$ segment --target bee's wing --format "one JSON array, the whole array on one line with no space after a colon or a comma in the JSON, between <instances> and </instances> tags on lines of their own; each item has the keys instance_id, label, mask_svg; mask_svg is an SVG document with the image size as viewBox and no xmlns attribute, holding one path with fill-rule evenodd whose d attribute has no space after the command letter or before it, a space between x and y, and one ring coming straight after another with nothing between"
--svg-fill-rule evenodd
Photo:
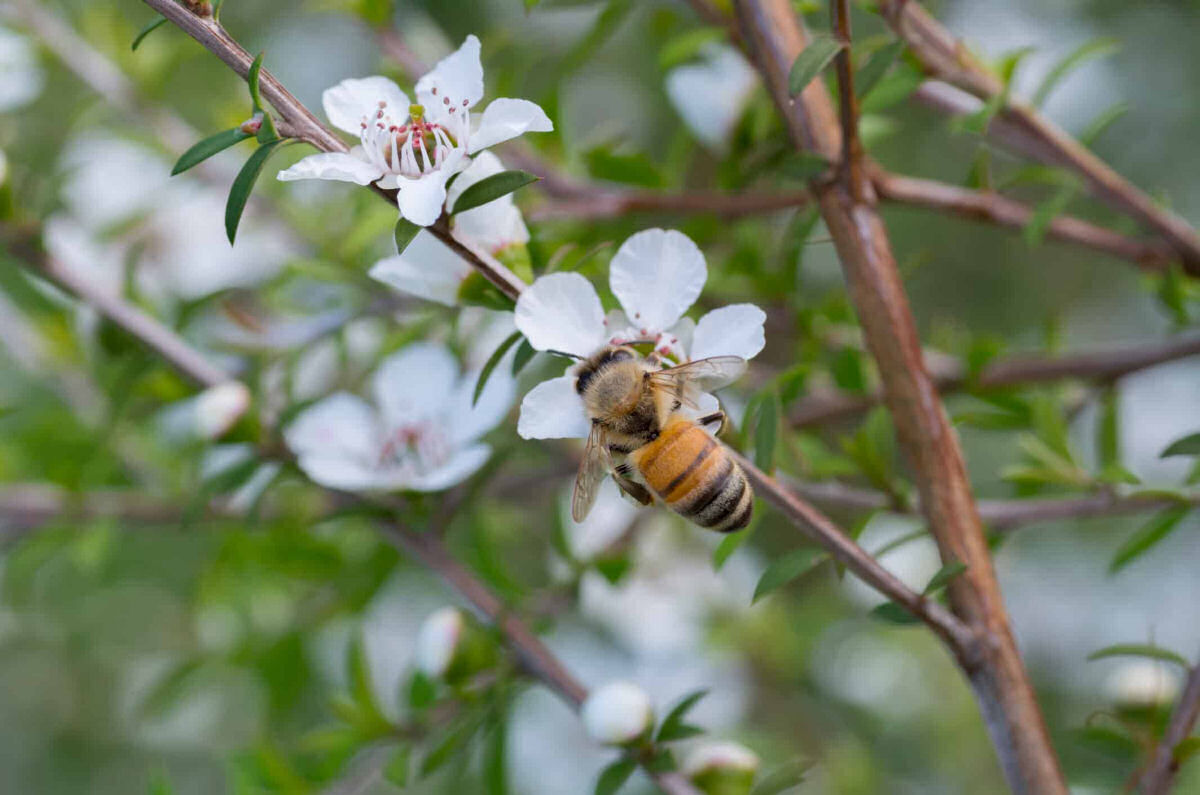
<instances>
[{"instance_id":1,"label":"bee's wing","mask_svg":"<svg viewBox=\"0 0 1200 795\"><path fill-rule=\"evenodd\" d=\"M599 424L593 423L575 482L572 497L572 517L575 522L583 522L594 504L600 483L611 469L610 457L604 432Z\"/></svg>"},{"instance_id":2,"label":"bee's wing","mask_svg":"<svg viewBox=\"0 0 1200 795\"><path fill-rule=\"evenodd\" d=\"M653 372L650 377L661 384L676 386L681 384L692 385L703 391L713 391L734 382L745 373L747 366L746 360L737 356L717 356L689 362L675 367Z\"/></svg>"}]
</instances>

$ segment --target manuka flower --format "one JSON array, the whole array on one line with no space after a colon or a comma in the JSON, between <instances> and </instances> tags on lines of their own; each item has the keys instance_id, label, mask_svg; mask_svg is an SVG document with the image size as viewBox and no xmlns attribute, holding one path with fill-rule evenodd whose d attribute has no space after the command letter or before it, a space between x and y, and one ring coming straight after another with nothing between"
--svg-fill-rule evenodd
<instances>
[{"instance_id":1,"label":"manuka flower","mask_svg":"<svg viewBox=\"0 0 1200 795\"><path fill-rule=\"evenodd\" d=\"M702 60L676 67L666 74L665 87L669 100L693 134L712 150L722 151L728 148L732 133L758 83L756 72L736 50L726 45L713 44L704 49Z\"/></svg>"},{"instance_id":2,"label":"manuka flower","mask_svg":"<svg viewBox=\"0 0 1200 795\"><path fill-rule=\"evenodd\" d=\"M491 101L473 131L469 110L483 97L483 79L479 40L472 34L457 51L441 61L416 83L417 105L394 83L382 76L345 80L323 93L323 104L328 121L343 131L359 136L360 144L349 153L323 153L309 156L277 175L279 180L328 179L398 189L397 200L401 216L417 225L428 226L437 219L447 198L446 182L469 164L471 155L528 131L547 132L554 127L540 106L526 100L502 98Z\"/></svg>"},{"instance_id":3,"label":"manuka flower","mask_svg":"<svg viewBox=\"0 0 1200 795\"><path fill-rule=\"evenodd\" d=\"M369 270L372 277L396 289L424 299L450 306L459 303L461 289L473 271L469 264L427 231L421 230L403 253L380 260ZM530 235L511 193L478 207L455 215L451 218L451 233L458 239L484 249L523 277L530 275L529 253L526 247ZM451 207L466 188L489 176L504 171L500 158L489 152L483 152L462 172L449 189L447 199Z\"/></svg>"},{"instance_id":4,"label":"manuka flower","mask_svg":"<svg viewBox=\"0 0 1200 795\"><path fill-rule=\"evenodd\" d=\"M618 250L610 263L610 287L623 309L605 313L595 289L582 275L564 272L541 277L522 293L516 304L515 323L534 349L587 357L608 344L650 343L668 364L728 354L750 359L763 349L765 312L751 304L736 304L710 311L697 322L683 316L699 296L708 275L703 253L686 235L674 230L650 229L631 236ZM576 392L572 366L563 376L541 383L524 396L517 432L524 438L585 438L590 430L582 402Z\"/></svg>"},{"instance_id":5,"label":"manuka flower","mask_svg":"<svg viewBox=\"0 0 1200 795\"><path fill-rule=\"evenodd\" d=\"M462 376L450 349L435 343L415 343L384 360L371 380L375 406L345 391L329 396L303 412L286 430L286 439L306 474L320 485L352 491L382 491L391 490L440 491L463 481L484 464L492 450L478 439L501 422L511 405L515 388L510 374L497 367L474 407L471 403L478 375Z\"/></svg>"}]
</instances>

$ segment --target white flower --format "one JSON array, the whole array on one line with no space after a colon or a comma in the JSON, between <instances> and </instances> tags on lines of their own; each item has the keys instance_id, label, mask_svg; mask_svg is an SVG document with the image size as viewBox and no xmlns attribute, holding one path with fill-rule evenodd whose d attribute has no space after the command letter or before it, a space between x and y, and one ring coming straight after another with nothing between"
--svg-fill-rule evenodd
<instances>
[{"instance_id":1,"label":"white flower","mask_svg":"<svg viewBox=\"0 0 1200 795\"><path fill-rule=\"evenodd\" d=\"M5 27L0 27L0 111L12 110L26 105L32 101L41 93L45 80L44 75L37 62L35 50L26 38Z\"/></svg>"},{"instance_id":2,"label":"white flower","mask_svg":"<svg viewBox=\"0 0 1200 795\"><path fill-rule=\"evenodd\" d=\"M178 439L188 438L209 440L217 438L229 430L251 405L252 397L246 386L239 382L231 381L210 387L197 395L174 403L164 409L161 419L162 429L168 437Z\"/></svg>"},{"instance_id":3,"label":"white flower","mask_svg":"<svg viewBox=\"0 0 1200 795\"><path fill-rule=\"evenodd\" d=\"M1137 660L1124 663L1112 673L1106 683L1106 689L1111 699L1119 705L1134 708L1143 708L1172 704L1180 693L1180 681L1174 670L1163 664L1147 660Z\"/></svg>"},{"instance_id":4,"label":"white flower","mask_svg":"<svg viewBox=\"0 0 1200 795\"><path fill-rule=\"evenodd\" d=\"M581 714L584 725L589 735L598 742L611 745L619 745L635 740L644 734L653 725L654 713L649 698L641 688L631 682L614 682L593 690L582 706Z\"/></svg>"},{"instance_id":5,"label":"white flower","mask_svg":"<svg viewBox=\"0 0 1200 795\"><path fill-rule=\"evenodd\" d=\"M682 766L682 773L703 792L713 795L744 795L750 791L760 763L758 756L742 745L731 742L709 742L699 746L689 753Z\"/></svg>"},{"instance_id":6,"label":"white flower","mask_svg":"<svg viewBox=\"0 0 1200 795\"><path fill-rule=\"evenodd\" d=\"M398 189L398 204L401 216L420 226L428 226L438 218L447 197L446 182L468 164L470 155L529 131L542 132L553 130L553 124L539 106L526 100L502 98L493 100L484 111L476 129L472 130L470 110L484 95L479 40L471 34L457 51L441 61L415 84L419 104L410 104L409 98L393 81L381 76L345 80L323 93L323 105L329 121L340 130L359 136L360 144L349 153L323 153L309 156L277 175L280 180L318 179L337 180Z\"/></svg>"},{"instance_id":7,"label":"white flower","mask_svg":"<svg viewBox=\"0 0 1200 795\"><path fill-rule=\"evenodd\" d=\"M372 277L396 289L424 299L450 306L456 305L462 284L472 271L468 263L426 231L421 230L403 253L380 260L369 270ZM477 245L503 261L512 259L510 254L526 257L525 245L531 238L511 193L481 206L455 215L451 218L451 231L456 238ZM483 152L462 172L449 189L447 203L451 208L465 189L483 179L505 169L499 158L490 152Z\"/></svg>"},{"instance_id":8,"label":"white flower","mask_svg":"<svg viewBox=\"0 0 1200 795\"><path fill-rule=\"evenodd\" d=\"M757 84L756 72L737 51L726 45L712 44L705 48L703 61L677 67L667 73L665 83L666 92L670 101L695 136L712 149L723 150L728 147L732 132Z\"/></svg>"},{"instance_id":9,"label":"white flower","mask_svg":"<svg viewBox=\"0 0 1200 795\"><path fill-rule=\"evenodd\" d=\"M699 296L708 274L703 254L687 236L675 230L650 229L631 236L618 250L610 263L610 287L624 310L605 314L596 291L582 275L564 272L541 277L522 293L516 304L515 323L534 349L587 357L605 345L649 341L660 355L677 363L726 354L750 359L763 349L765 312L751 304L730 305L709 312L696 323L683 315ZM585 438L590 429L569 368L567 374L539 384L522 401L518 432L524 438Z\"/></svg>"},{"instance_id":10,"label":"white flower","mask_svg":"<svg viewBox=\"0 0 1200 795\"><path fill-rule=\"evenodd\" d=\"M453 660L465 627L464 617L460 611L452 607L445 607L436 611L425 619L421 626L416 640L415 663L418 669L431 678L440 678L447 672Z\"/></svg>"},{"instance_id":11,"label":"white flower","mask_svg":"<svg viewBox=\"0 0 1200 795\"><path fill-rule=\"evenodd\" d=\"M471 403L478 375L461 376L455 358L445 346L432 343L416 343L384 360L372 378L373 406L356 396L341 391L324 399L302 413L287 429L286 442L299 458L299 464L311 479L328 487L353 491L409 489L419 491L439 491L453 486L473 474L490 457L490 446L477 440L502 421L514 398L514 381L506 368L496 368L474 407Z\"/></svg>"}]
</instances>

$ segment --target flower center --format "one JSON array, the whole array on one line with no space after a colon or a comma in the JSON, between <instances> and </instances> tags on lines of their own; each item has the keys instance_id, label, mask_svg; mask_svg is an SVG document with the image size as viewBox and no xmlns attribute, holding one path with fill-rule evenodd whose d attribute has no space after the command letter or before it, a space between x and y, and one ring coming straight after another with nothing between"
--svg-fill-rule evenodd
<instances>
[{"instance_id":1,"label":"flower center","mask_svg":"<svg viewBox=\"0 0 1200 795\"><path fill-rule=\"evenodd\" d=\"M428 121L423 105L413 104L406 109L390 109L386 101L380 101L375 115L362 118L360 137L366 155L371 162L382 170L411 179L418 179L441 168L452 154L464 150L469 129L469 112L465 99L460 106L448 107L448 120L443 123ZM444 98L444 104L451 104L448 98Z\"/></svg>"},{"instance_id":2,"label":"flower center","mask_svg":"<svg viewBox=\"0 0 1200 795\"><path fill-rule=\"evenodd\" d=\"M385 439L380 451L378 467L409 467L419 473L431 471L445 464L451 456L451 448L449 440L443 430L428 421L401 425L391 431Z\"/></svg>"}]
</instances>

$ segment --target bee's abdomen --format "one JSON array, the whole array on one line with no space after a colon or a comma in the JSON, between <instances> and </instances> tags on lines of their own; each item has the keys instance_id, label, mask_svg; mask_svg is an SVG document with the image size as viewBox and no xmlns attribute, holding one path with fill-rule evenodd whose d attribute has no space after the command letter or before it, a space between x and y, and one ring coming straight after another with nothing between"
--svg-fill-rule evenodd
<instances>
[{"instance_id":1,"label":"bee's abdomen","mask_svg":"<svg viewBox=\"0 0 1200 795\"><path fill-rule=\"evenodd\" d=\"M680 419L669 424L656 440L636 451L632 459L649 487L673 510L696 524L722 532L740 529L749 523L753 501L752 491L741 469L716 440L690 421Z\"/></svg>"}]
</instances>

